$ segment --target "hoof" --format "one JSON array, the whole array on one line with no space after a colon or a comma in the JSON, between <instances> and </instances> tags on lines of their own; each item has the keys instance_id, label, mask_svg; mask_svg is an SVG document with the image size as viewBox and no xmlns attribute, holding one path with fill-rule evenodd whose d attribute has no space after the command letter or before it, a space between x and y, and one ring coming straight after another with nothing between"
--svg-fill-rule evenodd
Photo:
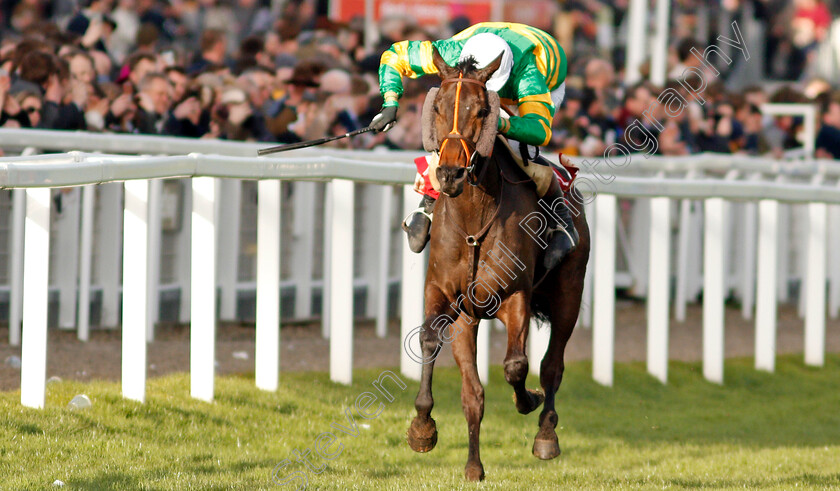
<instances>
[{"instance_id":1,"label":"hoof","mask_svg":"<svg viewBox=\"0 0 840 491\"><path fill-rule=\"evenodd\" d=\"M474 464L468 463L465 469L465 478L470 481L480 481L484 480L485 476L483 466L481 463Z\"/></svg>"},{"instance_id":2,"label":"hoof","mask_svg":"<svg viewBox=\"0 0 840 491\"><path fill-rule=\"evenodd\" d=\"M436 446L437 440L437 432L435 420L430 417L426 422L420 421L416 416L411 425L407 433L407 441L411 449L416 452L423 453L431 451Z\"/></svg>"},{"instance_id":3,"label":"hoof","mask_svg":"<svg viewBox=\"0 0 840 491\"><path fill-rule=\"evenodd\" d=\"M549 440L535 439L532 451L536 457L542 460L550 460L559 456L561 452L557 440Z\"/></svg>"},{"instance_id":4,"label":"hoof","mask_svg":"<svg viewBox=\"0 0 840 491\"><path fill-rule=\"evenodd\" d=\"M524 414L529 414L541 405L544 401L545 397L542 391L527 389L528 397L526 401L520 401L514 392L513 398L515 405L519 413Z\"/></svg>"}]
</instances>

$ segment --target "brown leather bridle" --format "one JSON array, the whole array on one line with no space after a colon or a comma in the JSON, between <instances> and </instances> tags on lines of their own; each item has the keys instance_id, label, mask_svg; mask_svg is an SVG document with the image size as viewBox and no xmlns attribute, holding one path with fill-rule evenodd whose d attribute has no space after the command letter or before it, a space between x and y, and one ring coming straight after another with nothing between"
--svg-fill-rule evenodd
<instances>
[{"instance_id":1,"label":"brown leather bridle","mask_svg":"<svg viewBox=\"0 0 840 491\"><path fill-rule=\"evenodd\" d=\"M439 150L439 154L441 154L449 140L459 140L467 158L467 162L464 166L470 175L474 169L477 152L475 142L461 134L458 128L458 120L460 105L460 96L462 84L467 83L477 85L486 90L485 83L477 80L463 78L463 74L459 74L459 78L450 78L444 79L441 83L441 87L448 83L457 83L455 98L453 127L449 134L444 137Z\"/></svg>"}]
</instances>

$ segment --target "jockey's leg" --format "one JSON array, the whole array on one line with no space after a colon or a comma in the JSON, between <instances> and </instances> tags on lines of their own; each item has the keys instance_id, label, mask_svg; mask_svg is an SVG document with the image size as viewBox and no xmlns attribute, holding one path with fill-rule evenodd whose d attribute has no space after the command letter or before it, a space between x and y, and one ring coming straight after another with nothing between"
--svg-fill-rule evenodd
<instances>
[{"instance_id":1,"label":"jockey's leg","mask_svg":"<svg viewBox=\"0 0 840 491\"><path fill-rule=\"evenodd\" d=\"M570 208L565 199L565 195L568 191L573 179L571 173L562 165L554 165L539 154L535 147L521 144L520 149L523 160L559 171L550 173L550 183L546 192L540 198L545 205L542 210L547 217L550 240L544 259L544 265L547 269L551 269L561 262L565 256L574 250L577 245L579 237L573 223ZM534 175L547 174L544 172L538 172ZM542 187L538 183L538 188Z\"/></svg>"},{"instance_id":2,"label":"jockey's leg","mask_svg":"<svg viewBox=\"0 0 840 491\"><path fill-rule=\"evenodd\" d=\"M439 193L435 173L438 163L438 157L435 153L414 160L419 172L415 184L415 191L424 195L417 209L410 213L401 226L406 231L410 249L416 253L422 252L430 238L430 230L434 206Z\"/></svg>"},{"instance_id":3,"label":"jockey's leg","mask_svg":"<svg viewBox=\"0 0 840 491\"><path fill-rule=\"evenodd\" d=\"M545 214L549 223L548 228L550 236L549 244L544 257L544 266L549 270L558 265L566 255L575 250L579 240L578 233L574 226L569 204L565 201L565 194L557 179L553 179L548 191L541 199L551 211Z\"/></svg>"},{"instance_id":4,"label":"jockey's leg","mask_svg":"<svg viewBox=\"0 0 840 491\"><path fill-rule=\"evenodd\" d=\"M402 225L407 234L409 246L412 252L419 253L424 249L430 238L430 230L433 211L436 199L428 195L424 195L420 202L419 207L410 214L405 220Z\"/></svg>"}]
</instances>

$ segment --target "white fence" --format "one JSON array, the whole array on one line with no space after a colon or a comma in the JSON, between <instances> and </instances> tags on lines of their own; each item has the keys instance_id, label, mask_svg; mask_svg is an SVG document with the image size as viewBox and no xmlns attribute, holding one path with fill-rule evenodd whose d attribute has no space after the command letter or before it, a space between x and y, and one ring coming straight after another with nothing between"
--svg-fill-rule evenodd
<instances>
[{"instance_id":1,"label":"white fence","mask_svg":"<svg viewBox=\"0 0 840 491\"><path fill-rule=\"evenodd\" d=\"M133 156L83 153L17 157L0 159L0 187L16 188L11 209L10 336L12 344L22 316L22 404L43 407L49 275L51 187L83 186L75 235L58 226L57 234L65 234L58 252L80 260L66 291L78 292L78 305L89 306L93 250L99 245L97 260L122 270L123 395L142 402L145 392L146 342L152 335L160 284L161 220L179 218L163 211L162 178L192 178L191 197L181 229L185 232L169 245L190 261L175 268L187 272L181 301L189 306L191 329L191 394L206 401L213 398L214 350L217 286L222 278L236 290L238 257L228 247L232 233L224 229L231 205L239 206L241 194L226 202L226 179L258 179L256 262L256 383L263 389L274 390L278 387L281 245L281 181L332 180L325 198L324 256L322 296L324 331L330 338L330 378L346 384L352 380L354 264L364 264L368 298L365 310L377 318L379 335L384 335L394 224L404 215L391 213L402 196L393 197L393 185L402 184L403 212L413 208L417 197L406 184L413 179L412 152L347 152L319 149L255 159L258 145L168 138L2 130L0 146L36 147L45 150L76 148L89 151L185 153L197 149L218 155ZM801 303L806 321L806 363L822 365L825 349L826 283L829 279L829 311L835 318L840 308L840 267L834 256L827 257L827 244L838 244L833 231L840 230L838 173L833 162L782 162L708 155L677 159L638 158L609 178L583 173L596 197L587 205L594 247L584 299L583 326L592 325L594 379L611 386L613 369L615 289L618 283L648 297L648 368L653 375L666 382L671 271L676 275L674 306L677 319L685 318L685 303L703 290L703 371L707 380L723 382L723 302L731 288L741 297L746 317L756 311L756 367L774 369L776 302L785 299L792 278L806 287ZM401 281L400 313L403 336L422 322L423 256L406 253L403 246L402 266L394 272ZM132 260L120 262L119 242L95 232L94 184L125 181L124 214L110 206L99 210L97 223L122 229L122 256ZM368 256L353 257L355 230L354 195L361 183L385 185L363 188L372 206L362 234ZM312 221L315 201L302 199L299 192L294 199L296 216L292 228L300 232ZM102 284L103 311L118 298L119 275ZM81 339L88 337L88 308L79 308L75 324ZM314 282L310 263L292 284L308 292ZM100 199L119 204L119 183L101 186ZM406 376L418 377L420 367L403 354L401 367ZM799 224L797 207L806 207L807 225L790 234L789 223ZM618 202L634 198L629 221L618 214ZM545 330L532 332L531 347L537 351L545 342ZM312 234L294 246L313 249ZM222 285L222 312L232 296ZM311 303L312 295L298 295L294 303ZM299 265L301 255L293 252L286 261ZM616 273L617 259L629 269ZM481 336L485 359L488 337ZM668 256L675 251L676 268Z\"/></svg>"}]
</instances>

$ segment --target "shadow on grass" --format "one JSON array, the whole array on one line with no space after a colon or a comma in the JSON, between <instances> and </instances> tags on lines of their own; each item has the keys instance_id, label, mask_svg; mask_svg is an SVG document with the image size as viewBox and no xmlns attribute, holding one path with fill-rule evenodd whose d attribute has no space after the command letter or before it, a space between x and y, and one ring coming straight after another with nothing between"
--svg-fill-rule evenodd
<instances>
[{"instance_id":1,"label":"shadow on grass","mask_svg":"<svg viewBox=\"0 0 840 491\"><path fill-rule=\"evenodd\" d=\"M613 388L600 386L591 379L591 363L578 363L566 372L559 396L557 408L561 426L583 435L622 439L630 444L681 442L697 444L734 443L759 447L836 445L840 438L840 356L828 356L825 368L815 369L803 365L799 357L783 357L778 360L776 373L757 372L748 359L727 360L725 372L725 385L716 385L703 380L700 364L671 363L668 384L663 385L646 373L643 364L618 365Z\"/></svg>"},{"instance_id":2,"label":"shadow on grass","mask_svg":"<svg viewBox=\"0 0 840 491\"><path fill-rule=\"evenodd\" d=\"M666 480L665 483L683 488L719 489L724 488L757 488L776 485L788 489L795 487L810 486L817 489L823 489L836 488L840 483L840 474L824 475L806 473L782 478L770 478L766 480L754 479L716 479L711 481L698 479L687 479L679 478Z\"/></svg>"},{"instance_id":3,"label":"shadow on grass","mask_svg":"<svg viewBox=\"0 0 840 491\"><path fill-rule=\"evenodd\" d=\"M73 489L97 491L105 489L140 489L141 485L137 478L120 472L104 472L94 477L86 479L73 479L65 484Z\"/></svg>"}]
</instances>

